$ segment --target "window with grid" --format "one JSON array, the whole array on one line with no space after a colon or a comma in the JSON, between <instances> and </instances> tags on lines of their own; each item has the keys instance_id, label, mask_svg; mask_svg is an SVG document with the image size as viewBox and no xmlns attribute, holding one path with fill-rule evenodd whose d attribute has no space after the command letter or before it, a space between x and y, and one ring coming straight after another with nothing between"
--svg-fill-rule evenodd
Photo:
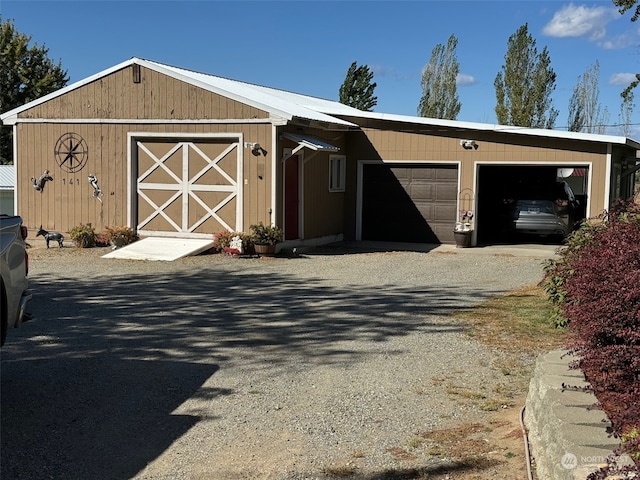
<instances>
[{"instance_id":1,"label":"window with grid","mask_svg":"<svg viewBox=\"0 0 640 480\"><path fill-rule=\"evenodd\" d=\"M330 173L329 178L329 192L345 192L346 158L344 155L330 155L329 160Z\"/></svg>"}]
</instances>

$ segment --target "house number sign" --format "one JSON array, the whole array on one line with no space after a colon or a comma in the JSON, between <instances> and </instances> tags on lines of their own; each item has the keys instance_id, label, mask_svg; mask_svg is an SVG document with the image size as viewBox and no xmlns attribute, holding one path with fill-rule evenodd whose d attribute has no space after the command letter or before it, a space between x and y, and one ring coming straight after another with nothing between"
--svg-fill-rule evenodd
<instances>
[{"instance_id":1,"label":"house number sign","mask_svg":"<svg viewBox=\"0 0 640 480\"><path fill-rule=\"evenodd\" d=\"M54 149L54 153L56 161L61 169L69 173L74 173L83 169L88 159L88 148L86 142L80 135L73 133L65 133L57 141Z\"/></svg>"}]
</instances>

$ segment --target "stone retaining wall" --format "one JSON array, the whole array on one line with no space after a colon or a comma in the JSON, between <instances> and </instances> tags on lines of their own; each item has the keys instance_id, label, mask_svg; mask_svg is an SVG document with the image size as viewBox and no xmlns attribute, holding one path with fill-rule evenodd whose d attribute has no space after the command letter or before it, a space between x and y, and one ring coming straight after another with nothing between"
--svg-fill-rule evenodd
<instances>
[{"instance_id":1,"label":"stone retaining wall","mask_svg":"<svg viewBox=\"0 0 640 480\"><path fill-rule=\"evenodd\" d=\"M572 358L565 355L566 351L556 350L539 357L530 386L525 408L525 424L527 428L531 452L534 459L538 480L583 480L605 463L606 459L620 443L606 433L606 429L610 424L606 416L601 410L588 408L597 402L593 394L580 391L562 390L563 384L580 387L587 385L580 370L571 370L568 366Z\"/></svg>"}]
</instances>

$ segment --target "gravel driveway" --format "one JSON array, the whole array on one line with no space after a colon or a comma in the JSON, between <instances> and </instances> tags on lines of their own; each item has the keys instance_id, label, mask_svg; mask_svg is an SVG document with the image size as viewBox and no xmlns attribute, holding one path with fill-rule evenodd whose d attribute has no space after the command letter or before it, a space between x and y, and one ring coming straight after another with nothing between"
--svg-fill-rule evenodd
<instances>
[{"instance_id":1,"label":"gravel driveway","mask_svg":"<svg viewBox=\"0 0 640 480\"><path fill-rule=\"evenodd\" d=\"M500 354L475 341L452 315L490 296L541 280L542 271L540 256L474 253L473 249L426 252L350 252L340 249L320 251L293 258L237 259L215 255L189 257L171 263L101 259L108 249L45 248L31 248L30 285L35 294L30 308L36 318L8 335L1 362L1 475L2 479L82 479L324 479L351 472L354 479L417 478L399 475L409 469L435 469L442 459L416 447L409 456L402 455L415 433L475 419L483 413L476 405L453 401L439 382L452 381L471 390L493 383L501 374L492 366Z\"/></svg>"}]
</instances>

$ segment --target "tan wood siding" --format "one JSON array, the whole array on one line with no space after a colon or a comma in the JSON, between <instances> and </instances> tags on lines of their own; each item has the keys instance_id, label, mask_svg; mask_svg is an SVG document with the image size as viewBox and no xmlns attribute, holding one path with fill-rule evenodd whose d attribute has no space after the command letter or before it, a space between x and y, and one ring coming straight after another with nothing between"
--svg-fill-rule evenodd
<instances>
[{"instance_id":1,"label":"tan wood siding","mask_svg":"<svg viewBox=\"0 0 640 480\"><path fill-rule=\"evenodd\" d=\"M601 213L605 207L606 151L606 145L593 142L582 142L574 140L541 138L482 132L458 132L454 135L445 135L430 131L423 133L402 132L364 128L365 137L356 140L355 157L364 160L379 159L387 161L438 162L454 161L461 163L461 190L468 189L475 190L474 182L477 165L481 163L537 165L556 163L560 166L569 163L591 164L592 189L589 195L591 202L591 216ZM473 139L478 143L478 149L464 150L459 143L464 139Z\"/></svg>"},{"instance_id":2,"label":"tan wood siding","mask_svg":"<svg viewBox=\"0 0 640 480\"><path fill-rule=\"evenodd\" d=\"M271 124L251 124L247 125L231 124L156 124L150 125L128 124L40 124L22 123L17 125L18 153L17 171L18 197L18 211L25 219L25 223L33 234L41 223L45 229L59 231L64 233L81 223L92 223L99 233L109 226L122 226L127 224L127 178L127 133L135 132L166 133L224 133L243 134L244 141L259 142L268 151L267 156L254 157L248 149L244 149L244 166L243 231L249 231L249 225L261 221L270 222L268 211L271 205ZM54 148L59 137L68 132L73 132L81 136L86 141L89 151L88 161L83 169L74 173L68 173L61 170L54 156ZM42 193L36 192L31 185L31 177L38 178L46 170L50 171L55 181L48 182ZM102 202L93 197L93 190L88 180L88 174L94 174L103 193Z\"/></svg>"},{"instance_id":3,"label":"tan wood siding","mask_svg":"<svg viewBox=\"0 0 640 480\"><path fill-rule=\"evenodd\" d=\"M127 67L21 113L19 118L74 119L173 119L177 120L200 119L245 119L268 118L268 114L263 111L164 75L152 70L141 68L141 83L133 83L131 67Z\"/></svg>"},{"instance_id":4,"label":"tan wood siding","mask_svg":"<svg viewBox=\"0 0 640 480\"><path fill-rule=\"evenodd\" d=\"M342 233L344 221L344 192L329 192L329 153L319 153L304 164L304 217L305 221L304 238L311 238Z\"/></svg>"}]
</instances>

